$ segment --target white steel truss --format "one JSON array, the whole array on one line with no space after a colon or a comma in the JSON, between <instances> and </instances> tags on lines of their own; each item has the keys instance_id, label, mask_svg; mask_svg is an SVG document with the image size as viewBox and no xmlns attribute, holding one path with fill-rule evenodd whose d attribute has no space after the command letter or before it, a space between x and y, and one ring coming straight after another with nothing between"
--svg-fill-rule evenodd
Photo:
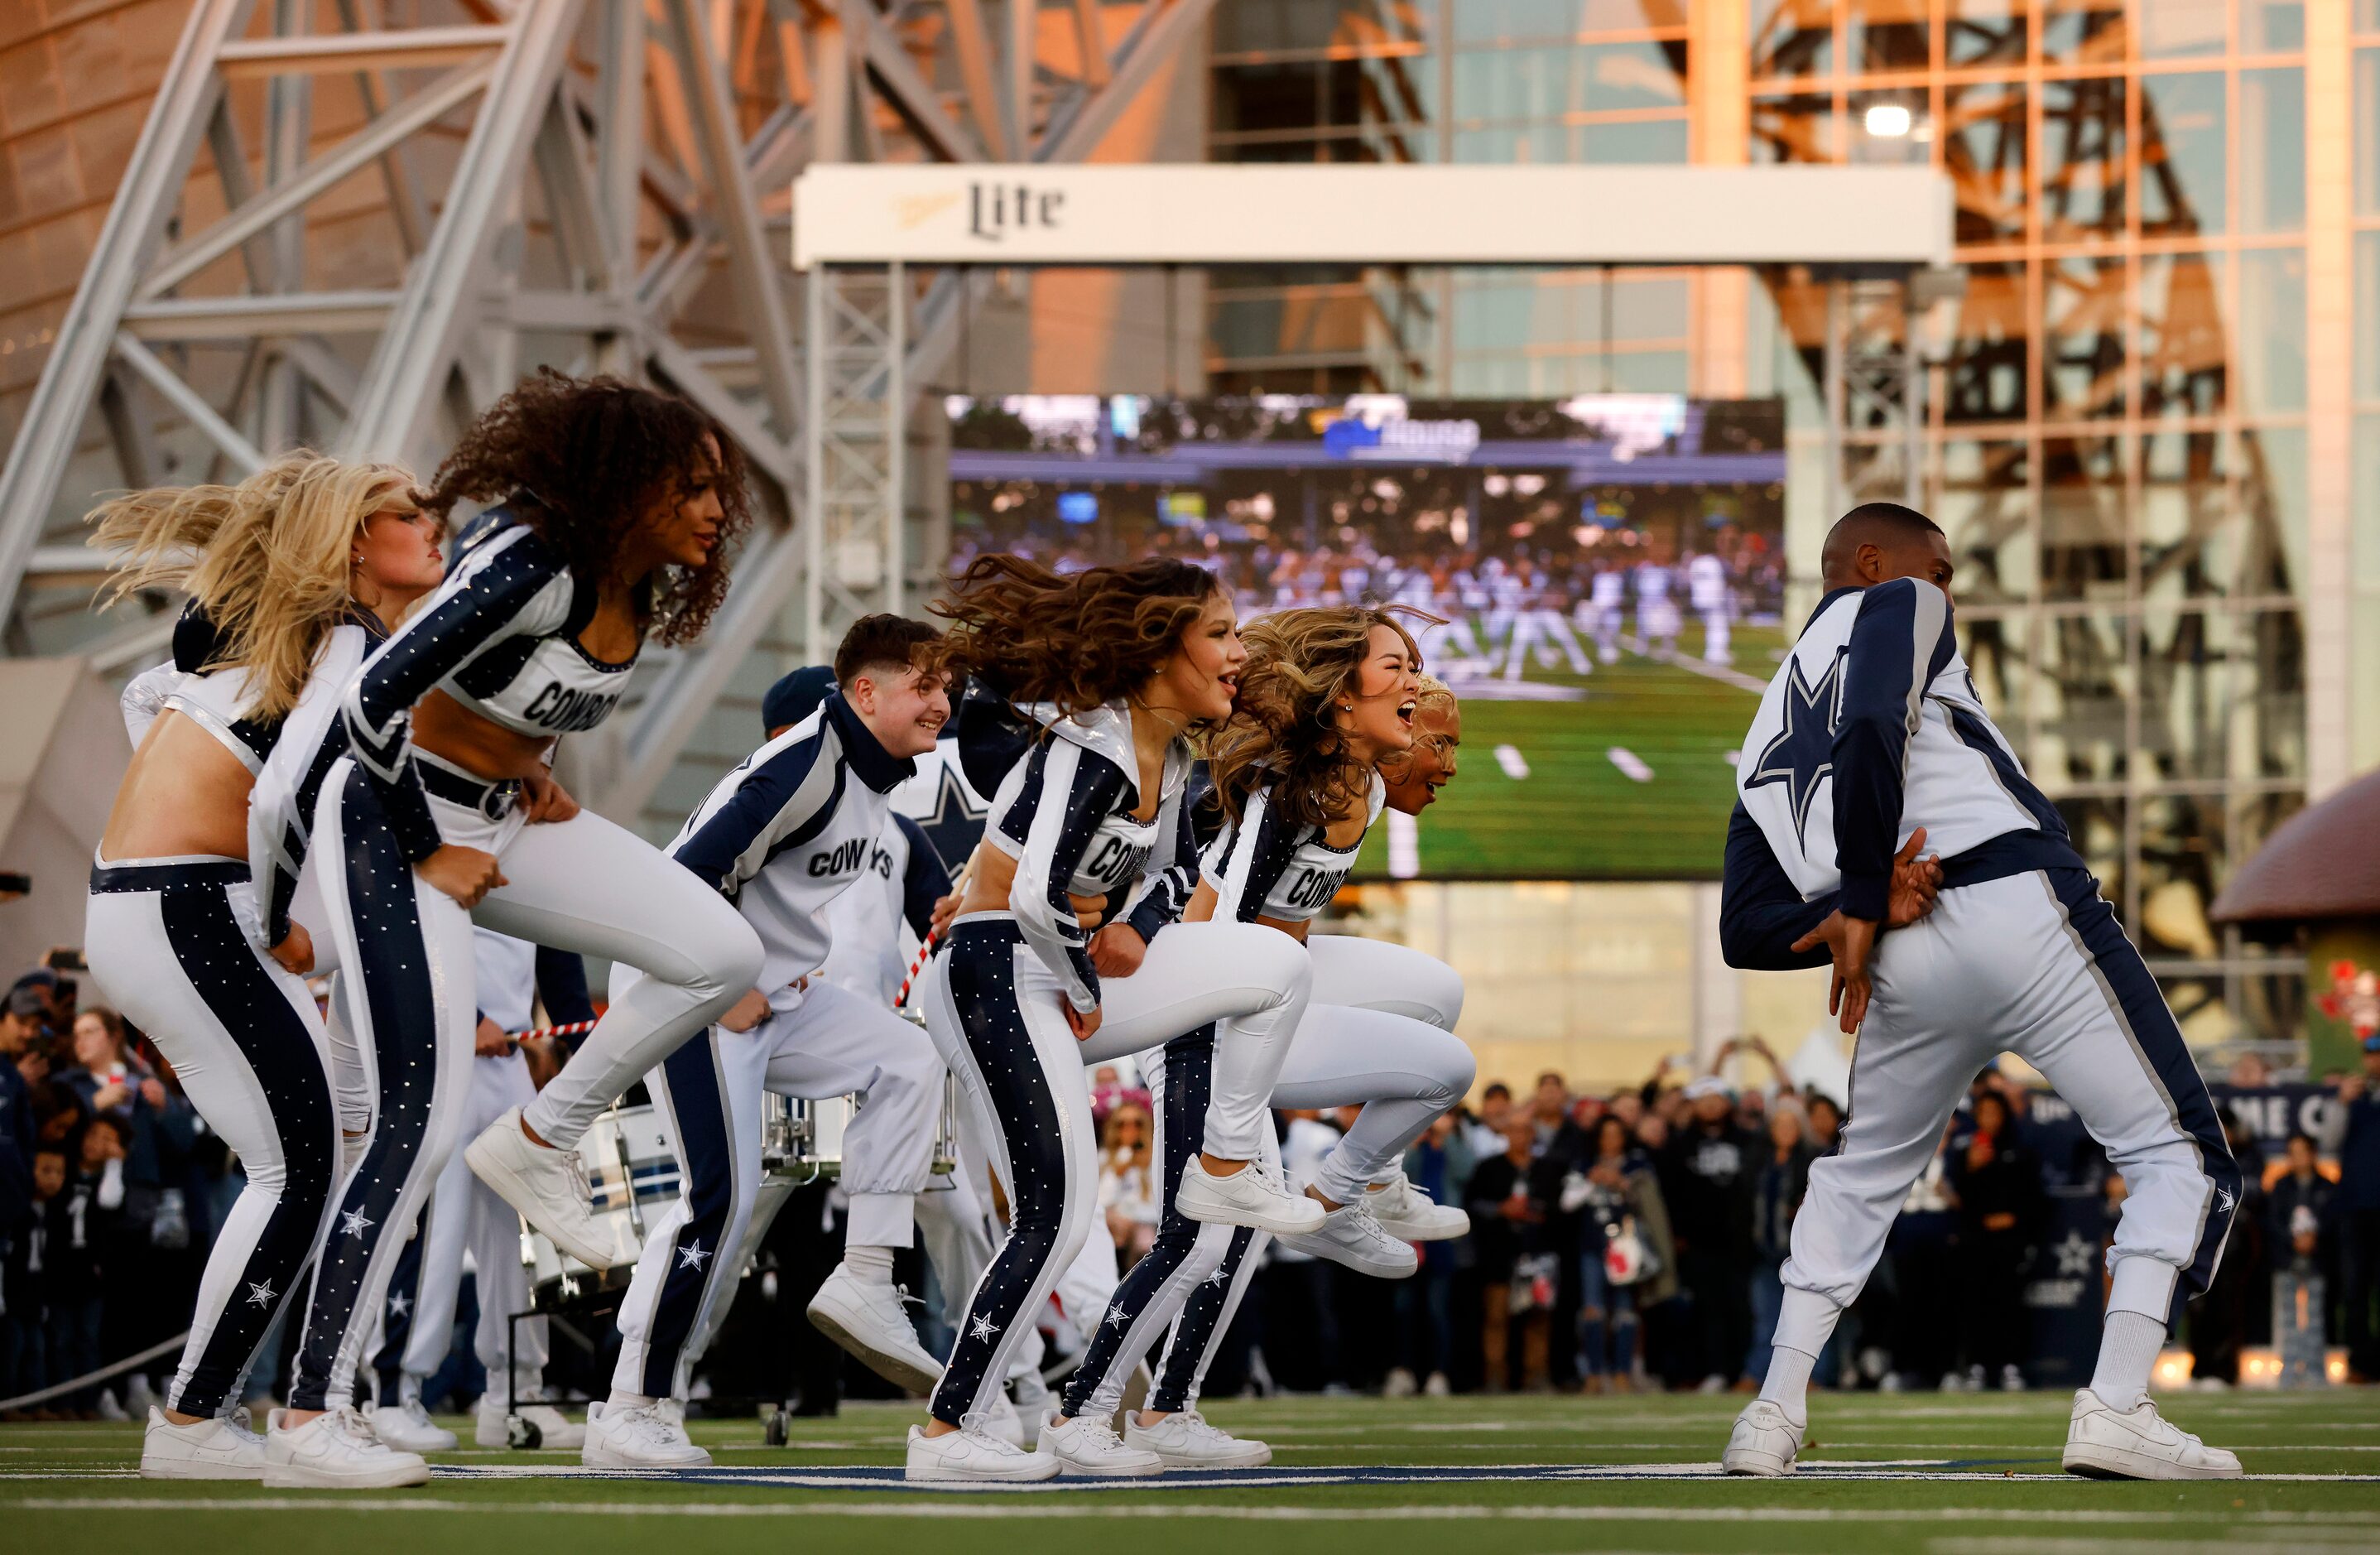
<instances>
[{"instance_id":1,"label":"white steel truss","mask_svg":"<svg viewBox=\"0 0 2380 1555\"><path fill-rule=\"evenodd\" d=\"M719 617L699 648L651 655L630 710L572 753L581 788L609 814L656 820L749 745L748 714L714 711L740 677L753 690L798 650L814 658L854 613L912 604L919 572L940 562L903 538L901 462L907 397L953 350L962 300L986 277L844 274L807 296L790 268L790 180L810 160L1080 160L1210 12L1212 0L1059 5L1011 0L196 0L0 478L0 614L10 652L77 652L120 672L162 650L173 601L126 626L89 616L96 573L79 524L95 492L120 486L238 477L278 451L304 444L431 469L476 412L536 366L628 375L684 393L719 419L748 456L763 513ZM803 326L831 347L804 361Z\"/></svg>"}]
</instances>

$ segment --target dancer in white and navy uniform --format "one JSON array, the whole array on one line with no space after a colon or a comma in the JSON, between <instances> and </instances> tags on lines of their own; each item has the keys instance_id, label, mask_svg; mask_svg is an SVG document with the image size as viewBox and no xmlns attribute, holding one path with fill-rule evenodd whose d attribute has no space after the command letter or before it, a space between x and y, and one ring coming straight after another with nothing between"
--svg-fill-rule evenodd
<instances>
[{"instance_id":1,"label":"dancer in white and navy uniform","mask_svg":"<svg viewBox=\"0 0 2380 1555\"><path fill-rule=\"evenodd\" d=\"M249 800L270 757L327 722L343 675L440 577L439 527L420 511L406 471L300 456L276 461L240 484L134 492L100 508L94 543L127 553L115 592L175 585L193 598L175 634L175 662L139 679L127 693L128 725L137 746L93 865L87 931L93 973L114 1003L159 1044L207 1124L239 1155L246 1182L209 1255L187 1343L163 1408L150 1414L141 1468L151 1477L262 1479L274 1485L382 1488L426 1481L422 1459L381 1446L351 1408L277 1411L268 1437L256 1437L235 1410L258 1351L319 1244L341 1172L342 1143L328 1036L302 975L316 962L310 932L285 913L293 884L251 865ZM308 1329L325 1321L310 1305Z\"/></svg>"},{"instance_id":2,"label":"dancer in white and navy uniform","mask_svg":"<svg viewBox=\"0 0 2380 1555\"><path fill-rule=\"evenodd\" d=\"M2182 1301L2207 1286L2229 1228L2242 1182L2210 1099L2169 1008L2071 844L2060 814L2031 782L1984 711L1952 635L1949 548L1936 525L1907 508L1878 503L1852 510L1830 532L1822 559L1828 592L1766 693L1738 763L1740 805L1730 829L1722 916L1723 948L1735 966L1833 964L1841 1028L1859 1031L1841 1146L1815 1165L1793 1228L1772 1363L1760 1397L1740 1415L1725 1456L1730 1472L1769 1476L1791 1471L1806 1423L1806 1379L1842 1310L1859 1294L1911 1184L1930 1159L1973 1073L2007 1050L2025 1059L2073 1106L2129 1186L2108 1254L2107 1312L2095 1375L2075 1397L2064 1462L2072 1473L2134 1478L2235 1477L2239 1461L2166 1423L2145 1393L2153 1365ZM1922 917L1892 904L1920 844L1939 856L1939 897Z\"/></svg>"},{"instance_id":3,"label":"dancer in white and navy uniform","mask_svg":"<svg viewBox=\"0 0 2380 1555\"><path fill-rule=\"evenodd\" d=\"M1338 891L1387 795L1378 764L1408 767L1419 687L1412 641L1393 619L1376 611L1349 608L1278 613L1249 628L1250 659L1234 718L1215 742L1216 783L1237 815L1207 851L1206 876L1186 917L1259 924L1305 945L1318 989L1271 1099L1289 1109L1362 1105L1357 1121L1323 1163L1306 1190L1328 1212L1322 1227L1288 1244L1380 1278L1404 1278L1417 1267L1410 1241L1451 1239L1469 1229L1463 1211L1433 1204L1402 1177L1402 1154L1433 1120L1467 1093L1475 1067L1469 1050L1451 1033L1463 999L1460 978L1441 963L1393 943L1308 933L1312 919ZM1226 1297L1261 1251L1266 1233L1194 1224L1169 1212L1151 1252L1123 1282L1100 1336L1065 1394L1063 1416L1102 1420L1120 1404L1123 1379L1195 1294L1210 1289ZM1264 1444L1232 1440L1166 1393L1162 1380L1145 1409L1129 1417L1123 1441L1176 1466L1246 1466L1269 1460ZM1160 1154L1169 1177L1180 1171L1188 1152L1171 1136L1208 1087L1212 1043L1203 1030L1178 1039L1140 1060L1154 1094ZM1214 1330L1203 1326L1174 1339L1183 1357L1204 1353Z\"/></svg>"},{"instance_id":4,"label":"dancer in white and navy uniform","mask_svg":"<svg viewBox=\"0 0 2380 1555\"><path fill-rule=\"evenodd\" d=\"M334 765L315 814L316 852L343 868L322 871L326 911L339 943L346 1014L372 1066L377 1114L371 1145L346 1185L317 1272L318 1299L349 1310L342 1331L313 1324L298 1355L294 1402L308 1408L346 1394L402 1245L455 1142L468 1092L477 1017L472 920L534 942L624 962L651 973L631 998L613 1001L579 1051L528 1108L500 1117L471 1147L472 1169L563 1250L598 1268L631 1256L591 1217L574 1147L585 1125L658 1057L732 1006L759 971L759 942L720 896L631 832L576 805L550 774L554 740L598 725L614 704L647 636L681 643L697 636L725 589L722 549L749 517L739 455L706 417L681 400L619 383L540 374L505 395L463 436L426 503L435 512L467 500L505 499L472 526L444 583L365 663L347 688L343 713L352 751Z\"/></svg>"},{"instance_id":5,"label":"dancer in white and navy uniform","mask_svg":"<svg viewBox=\"0 0 2380 1555\"><path fill-rule=\"evenodd\" d=\"M925 1034L880 1003L815 975L830 956L824 906L862 878L890 814L889 800L950 714L930 627L895 615L868 615L855 623L837 650L834 692L800 722L770 740L712 789L669 846L668 855L730 902L759 936L765 956L752 989L705 1035L680 1047L646 1078L679 1157L683 1195L650 1232L619 1316L622 1347L609 1401L591 1414L583 1461L597 1467L689 1466L710 1462L662 1400L685 1401L693 1368L741 1274L737 1264L759 1184L762 1091L809 1099L865 1093L844 1137L843 1189L850 1203L844 1258L809 1304L810 1321L886 1378L921 1392L940 1379L940 1364L918 1344L892 1280L892 1257L915 1242L914 1197L927 1185L946 1070ZM614 1002L633 997L640 974L624 967L613 978Z\"/></svg>"},{"instance_id":6,"label":"dancer in white and navy uniform","mask_svg":"<svg viewBox=\"0 0 2380 1555\"><path fill-rule=\"evenodd\" d=\"M430 1418L421 1398L423 1385L443 1364L449 1348L467 1246L474 1265L477 1308L473 1349L487 1379L474 1412L474 1443L486 1449L508 1446L513 1415L534 1426L540 1448L566 1450L583 1445L585 1428L543 1399L543 1369L550 1356L547 1318L539 1315L515 1325L510 1318L528 1308L530 1293L517 1213L473 1176L459 1152L450 1156L434 1186L415 1237L406 1246L382 1303L381 1348L374 1363L383 1381L370 1417L375 1435L390 1445L424 1452L452 1450L457 1439ZM536 1027L540 1003L548 1025L571 1026L594 1019L582 958L479 928L472 938L479 1013L470 1085L462 1128L471 1133L536 1096L530 1059L515 1037Z\"/></svg>"}]
</instances>

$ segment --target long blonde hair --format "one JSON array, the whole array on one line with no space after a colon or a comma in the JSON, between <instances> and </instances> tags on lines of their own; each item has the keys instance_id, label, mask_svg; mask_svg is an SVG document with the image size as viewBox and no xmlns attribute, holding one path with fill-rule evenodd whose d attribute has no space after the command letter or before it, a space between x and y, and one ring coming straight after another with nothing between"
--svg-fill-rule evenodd
<instances>
[{"instance_id":1,"label":"long blonde hair","mask_svg":"<svg viewBox=\"0 0 2380 1555\"><path fill-rule=\"evenodd\" d=\"M170 587L187 592L215 628L218 645L208 667L239 665L248 671L254 716L277 719L294 708L324 641L352 602L353 548L375 514L418 512L419 497L411 473L393 465L349 463L301 450L275 460L237 484L148 489L115 497L91 512L89 545L122 553L102 609L136 591Z\"/></svg>"},{"instance_id":2,"label":"long blonde hair","mask_svg":"<svg viewBox=\"0 0 2380 1555\"><path fill-rule=\"evenodd\" d=\"M1261 617L1241 633L1247 650L1231 718L1208 743L1207 757L1215 793L1226 815L1236 820L1255 789L1271 784L1273 808L1298 825L1324 825L1360 804L1370 782L1370 768L1352 760L1333 717L1333 704L1358 685L1374 626L1386 626L1402 637L1417 668L1420 653L1401 615L1433 623L1439 619L1406 606L1351 606L1293 608Z\"/></svg>"}]
</instances>

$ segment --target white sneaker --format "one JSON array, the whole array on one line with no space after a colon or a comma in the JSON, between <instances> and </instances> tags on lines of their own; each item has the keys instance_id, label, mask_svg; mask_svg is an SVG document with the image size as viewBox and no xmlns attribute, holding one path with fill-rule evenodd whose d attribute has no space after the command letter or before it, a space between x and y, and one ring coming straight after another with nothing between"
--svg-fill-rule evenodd
<instances>
[{"instance_id":1,"label":"white sneaker","mask_svg":"<svg viewBox=\"0 0 2380 1555\"><path fill-rule=\"evenodd\" d=\"M1276 1171L1262 1161L1251 1161L1235 1173L1220 1177L1209 1174L1195 1155L1184 1169L1174 1207L1188 1219L1203 1222L1244 1225L1284 1237L1314 1233L1320 1229L1324 1215L1321 1205L1306 1196L1292 1192Z\"/></svg>"},{"instance_id":2,"label":"white sneaker","mask_svg":"<svg viewBox=\"0 0 2380 1555\"><path fill-rule=\"evenodd\" d=\"M1423 1391L1425 1396L1432 1398L1446 1398L1451 1395L1451 1382L1443 1371L1432 1371L1425 1381Z\"/></svg>"},{"instance_id":3,"label":"white sneaker","mask_svg":"<svg viewBox=\"0 0 2380 1555\"><path fill-rule=\"evenodd\" d=\"M2228 1451L2206 1447L2200 1439L2165 1421L2146 1397L2130 1413L2119 1414L2086 1387L2076 1393L2062 1464L2066 1472L2090 1477L2168 1480L2237 1478L2243 1473L2239 1459Z\"/></svg>"},{"instance_id":4,"label":"white sneaker","mask_svg":"<svg viewBox=\"0 0 2380 1555\"><path fill-rule=\"evenodd\" d=\"M1009 1407L1017 1418L1018 1444L1028 1451L1035 1447L1038 1439L1040 1422L1046 1419L1055 1405L1055 1399L1037 1367L1026 1367L1010 1381L1008 1395L1001 1401L1006 1404L1010 1396L1014 1400Z\"/></svg>"},{"instance_id":5,"label":"white sneaker","mask_svg":"<svg viewBox=\"0 0 2380 1555\"><path fill-rule=\"evenodd\" d=\"M1107 1477L1136 1477L1161 1474L1167 1465L1159 1454L1143 1447L1128 1446L1117 1434L1107 1419L1087 1415L1062 1421L1053 1415L1045 1419L1040 1435L1040 1449L1055 1456L1064 1473Z\"/></svg>"},{"instance_id":6,"label":"white sneaker","mask_svg":"<svg viewBox=\"0 0 2380 1555\"><path fill-rule=\"evenodd\" d=\"M2020 1367L2013 1364L2006 1364L2001 1369L1999 1387L2005 1391L2022 1391L2026 1390L2027 1384Z\"/></svg>"},{"instance_id":7,"label":"white sneaker","mask_svg":"<svg viewBox=\"0 0 2380 1555\"><path fill-rule=\"evenodd\" d=\"M997 1398L992 1405L981 1413L981 1429L1016 1447L1020 1451L1030 1451L1032 1446L1023 1412L1003 1394Z\"/></svg>"},{"instance_id":8,"label":"white sneaker","mask_svg":"<svg viewBox=\"0 0 2380 1555\"><path fill-rule=\"evenodd\" d=\"M1402 1279L1412 1276L1418 1269L1418 1254L1413 1245L1387 1233L1372 1213L1366 1196L1326 1213L1319 1230L1310 1234L1283 1235L1279 1239L1284 1246L1326 1258L1363 1273L1385 1279Z\"/></svg>"},{"instance_id":9,"label":"white sneaker","mask_svg":"<svg viewBox=\"0 0 2380 1555\"><path fill-rule=\"evenodd\" d=\"M891 1286L860 1279L844 1265L837 1265L807 1308L810 1323L883 1378L915 1393L930 1394L941 1379L942 1367L921 1345L903 1306L901 1294Z\"/></svg>"},{"instance_id":10,"label":"white sneaker","mask_svg":"<svg viewBox=\"0 0 2380 1555\"><path fill-rule=\"evenodd\" d=\"M1792 1474L1806 1427L1794 1425L1778 1404L1758 1398L1743 1409L1735 1421L1722 1464L1729 1475L1773 1477Z\"/></svg>"},{"instance_id":11,"label":"white sneaker","mask_svg":"<svg viewBox=\"0 0 2380 1555\"><path fill-rule=\"evenodd\" d=\"M112 1390L103 1389L97 1398L95 1411L102 1420L116 1423L128 1422L132 1417Z\"/></svg>"},{"instance_id":12,"label":"white sneaker","mask_svg":"<svg viewBox=\"0 0 2380 1555\"><path fill-rule=\"evenodd\" d=\"M1059 1460L1046 1450L1025 1451L986 1430L984 1416L971 1414L965 1418L960 1430L929 1438L921 1426L909 1427L904 1479L913 1482L958 1481L1042 1481L1055 1476L1060 1471Z\"/></svg>"},{"instance_id":13,"label":"white sneaker","mask_svg":"<svg viewBox=\"0 0 2380 1555\"><path fill-rule=\"evenodd\" d=\"M124 1403L128 1413L136 1417L145 1418L152 1407L162 1407L163 1400L156 1395L146 1374L136 1370L127 1383Z\"/></svg>"},{"instance_id":14,"label":"white sneaker","mask_svg":"<svg viewBox=\"0 0 2380 1555\"><path fill-rule=\"evenodd\" d=\"M265 1466L265 1439L245 1427L246 1410L237 1411L233 1416L202 1420L187 1426L167 1421L161 1409L152 1405L149 1411L140 1467L141 1477L164 1479L261 1480Z\"/></svg>"},{"instance_id":15,"label":"white sneaker","mask_svg":"<svg viewBox=\"0 0 2380 1555\"><path fill-rule=\"evenodd\" d=\"M383 1444L397 1451L422 1453L449 1451L458 1446L455 1434L435 1425L419 1398L411 1398L399 1404L374 1405L366 1412L373 1436Z\"/></svg>"},{"instance_id":16,"label":"white sneaker","mask_svg":"<svg viewBox=\"0 0 2380 1555\"><path fill-rule=\"evenodd\" d=\"M1214 1468L1260 1467L1271 1463L1269 1445L1258 1440L1237 1438L1206 1421L1195 1408L1175 1413L1150 1426L1141 1426L1135 1418L1128 1421L1123 1439L1126 1445L1152 1452L1169 1467Z\"/></svg>"},{"instance_id":17,"label":"white sneaker","mask_svg":"<svg viewBox=\"0 0 2380 1555\"><path fill-rule=\"evenodd\" d=\"M1385 1380L1382 1395L1390 1399L1413 1397L1418 1391L1419 1383L1414 1373L1408 1368L1399 1367L1391 1369Z\"/></svg>"},{"instance_id":18,"label":"white sneaker","mask_svg":"<svg viewBox=\"0 0 2380 1555\"><path fill-rule=\"evenodd\" d=\"M635 1262L639 1249L625 1245L612 1223L596 1221L591 1210L591 1190L576 1152L536 1144L523 1132L520 1108L508 1110L470 1142L464 1154L472 1172L564 1252L598 1270Z\"/></svg>"},{"instance_id":19,"label":"white sneaker","mask_svg":"<svg viewBox=\"0 0 2380 1555\"><path fill-rule=\"evenodd\" d=\"M683 1425L683 1415L666 1408L667 1400L653 1404L614 1407L603 1402L590 1403L580 1452L583 1466L616 1468L686 1468L710 1466L713 1461L708 1452L692 1443Z\"/></svg>"},{"instance_id":20,"label":"white sneaker","mask_svg":"<svg viewBox=\"0 0 2380 1555\"><path fill-rule=\"evenodd\" d=\"M275 1409L268 1418L261 1483L270 1488L388 1488L426 1484L430 1477L429 1466L419 1454L392 1448L376 1439L369 1421L351 1405L341 1405L293 1428L285 1425L287 1411Z\"/></svg>"},{"instance_id":21,"label":"white sneaker","mask_svg":"<svg viewBox=\"0 0 2380 1555\"><path fill-rule=\"evenodd\" d=\"M1439 1205L1420 1190L1400 1171L1384 1185L1366 1197L1368 1207L1384 1230L1407 1243L1449 1240L1467 1234L1472 1227L1469 1215L1459 1208Z\"/></svg>"},{"instance_id":22,"label":"white sneaker","mask_svg":"<svg viewBox=\"0 0 2380 1555\"><path fill-rule=\"evenodd\" d=\"M583 1448L587 1440L586 1427L568 1419L558 1408L532 1398L523 1398L516 1403L514 1412L536 1429L535 1450L576 1450ZM492 1391L481 1397L477 1406L474 1437L475 1444L485 1449L510 1446L510 1425L503 1393Z\"/></svg>"}]
</instances>

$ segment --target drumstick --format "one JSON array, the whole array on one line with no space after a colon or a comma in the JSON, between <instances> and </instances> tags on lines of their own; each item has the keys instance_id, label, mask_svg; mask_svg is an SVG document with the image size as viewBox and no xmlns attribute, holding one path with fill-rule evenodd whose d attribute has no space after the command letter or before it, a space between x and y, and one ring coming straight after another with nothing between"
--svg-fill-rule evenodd
<instances>
[{"instance_id":1,"label":"drumstick","mask_svg":"<svg viewBox=\"0 0 2380 1555\"><path fill-rule=\"evenodd\" d=\"M897 1009L906 1004L915 979L929 957L939 937L940 926L930 925L896 995L893 1007ZM963 896L975 862L975 855L971 853L952 884L952 893Z\"/></svg>"},{"instance_id":2,"label":"drumstick","mask_svg":"<svg viewBox=\"0 0 2380 1555\"><path fill-rule=\"evenodd\" d=\"M506 1034L507 1044L516 1050L523 1041L575 1036L591 1031L599 1022L592 1019L530 1029Z\"/></svg>"}]
</instances>

